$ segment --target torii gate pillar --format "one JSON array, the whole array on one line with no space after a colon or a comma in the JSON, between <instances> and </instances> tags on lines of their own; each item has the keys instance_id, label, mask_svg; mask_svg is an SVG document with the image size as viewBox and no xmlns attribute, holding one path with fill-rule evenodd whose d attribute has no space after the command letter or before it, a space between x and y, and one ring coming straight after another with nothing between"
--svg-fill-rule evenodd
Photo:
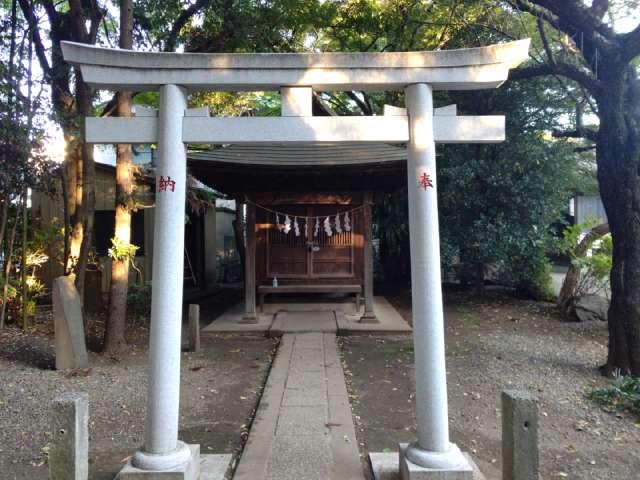
<instances>
[{"instance_id":1,"label":"torii gate pillar","mask_svg":"<svg viewBox=\"0 0 640 480\"><path fill-rule=\"evenodd\" d=\"M415 363L416 410L418 440L400 451L401 480L429 478L430 470L444 470L458 473L463 479L465 474L472 475L472 468L457 446L449 442L444 326L441 281L435 145L433 123L434 118L432 89L428 84L410 84L404 91L409 120L409 136L407 165L411 268L413 334Z\"/></svg>"},{"instance_id":2,"label":"torii gate pillar","mask_svg":"<svg viewBox=\"0 0 640 480\"><path fill-rule=\"evenodd\" d=\"M119 478L126 479L129 472L135 478L140 478L135 469L146 471L172 471L182 474L184 479L196 479L199 475L200 465L199 446L188 445L178 440L183 282L184 260L184 208L186 196L186 147L182 140L183 117L187 104L186 90L178 86L170 84L160 87L159 129L154 240L153 270L154 274L152 297L150 331L148 388L144 447L133 455L131 472L123 469Z\"/></svg>"}]
</instances>

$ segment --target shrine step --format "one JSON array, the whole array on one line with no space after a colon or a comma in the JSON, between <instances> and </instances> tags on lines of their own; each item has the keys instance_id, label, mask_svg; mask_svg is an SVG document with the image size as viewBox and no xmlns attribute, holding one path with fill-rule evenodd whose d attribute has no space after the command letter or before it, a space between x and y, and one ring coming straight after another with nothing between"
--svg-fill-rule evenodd
<instances>
[{"instance_id":1,"label":"shrine step","mask_svg":"<svg viewBox=\"0 0 640 480\"><path fill-rule=\"evenodd\" d=\"M323 332L330 333L337 333L337 326L336 313L333 311L280 311L275 314L274 320L269 330L269 336L279 336L286 333Z\"/></svg>"}]
</instances>

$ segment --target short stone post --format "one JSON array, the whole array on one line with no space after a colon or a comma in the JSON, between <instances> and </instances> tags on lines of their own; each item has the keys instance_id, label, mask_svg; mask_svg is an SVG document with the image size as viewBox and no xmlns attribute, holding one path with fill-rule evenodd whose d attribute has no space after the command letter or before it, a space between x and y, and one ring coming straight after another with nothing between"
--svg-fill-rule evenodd
<instances>
[{"instance_id":1,"label":"short stone post","mask_svg":"<svg viewBox=\"0 0 640 480\"><path fill-rule=\"evenodd\" d=\"M55 364L57 370L88 367L88 356L86 348L81 301L71 276L61 276L53 279L52 294L55 334Z\"/></svg>"},{"instance_id":2,"label":"short stone post","mask_svg":"<svg viewBox=\"0 0 640 480\"><path fill-rule=\"evenodd\" d=\"M538 441L538 400L532 393L525 391L512 391L502 391L502 442L503 480L538 480L539 476Z\"/></svg>"},{"instance_id":3,"label":"short stone post","mask_svg":"<svg viewBox=\"0 0 640 480\"><path fill-rule=\"evenodd\" d=\"M199 314L200 310L198 304L189 304L188 319L189 343L189 350L192 352L198 352L200 349L200 329Z\"/></svg>"},{"instance_id":4,"label":"short stone post","mask_svg":"<svg viewBox=\"0 0 640 480\"><path fill-rule=\"evenodd\" d=\"M52 440L49 452L49 480L88 480L88 397L86 393L66 393L55 399L53 403L51 423L52 433Z\"/></svg>"}]
</instances>

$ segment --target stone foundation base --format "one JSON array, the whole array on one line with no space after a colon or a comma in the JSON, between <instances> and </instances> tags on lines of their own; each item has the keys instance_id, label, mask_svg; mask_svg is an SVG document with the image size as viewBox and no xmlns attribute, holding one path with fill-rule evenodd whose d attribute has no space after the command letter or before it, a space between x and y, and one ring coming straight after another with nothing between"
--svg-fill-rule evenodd
<instances>
[{"instance_id":1,"label":"stone foundation base","mask_svg":"<svg viewBox=\"0 0 640 480\"><path fill-rule=\"evenodd\" d=\"M404 450L408 444L400 444L399 449L399 453L395 452L383 453L370 453L369 456L375 480L421 480L425 479L432 480L486 480L484 476L468 454L463 453L469 464L470 470L456 471L451 471L428 469L423 468L406 461L404 454ZM404 475L402 477L401 464L404 464L405 470Z\"/></svg>"},{"instance_id":2,"label":"stone foundation base","mask_svg":"<svg viewBox=\"0 0 640 480\"><path fill-rule=\"evenodd\" d=\"M118 480L199 480L201 467L200 449L200 445L188 445L191 455L190 459L185 463L178 467L168 470L144 470L134 467L130 459L120 472L117 477Z\"/></svg>"},{"instance_id":3,"label":"stone foundation base","mask_svg":"<svg viewBox=\"0 0 640 480\"><path fill-rule=\"evenodd\" d=\"M379 320L373 312L369 313L367 313L363 314L361 318L357 321L360 323L365 324L379 324L380 322Z\"/></svg>"}]
</instances>

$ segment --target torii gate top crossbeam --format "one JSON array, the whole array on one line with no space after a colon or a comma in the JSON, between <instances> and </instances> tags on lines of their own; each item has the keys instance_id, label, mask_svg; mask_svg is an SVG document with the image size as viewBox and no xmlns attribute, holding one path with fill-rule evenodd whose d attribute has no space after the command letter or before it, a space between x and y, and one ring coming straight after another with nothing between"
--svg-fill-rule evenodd
<instances>
[{"instance_id":1,"label":"torii gate top crossbeam","mask_svg":"<svg viewBox=\"0 0 640 480\"><path fill-rule=\"evenodd\" d=\"M154 90L165 84L181 85L191 91L204 90L237 91L250 90L277 90L284 86L308 86L321 91L363 90L367 91L401 89L412 83L429 83L434 90L467 90L497 87L507 79L509 69L519 64L527 58L530 39L469 49L415 52L349 53L175 53L145 52L101 48L73 42L61 42L65 60L80 67L85 82L98 89Z\"/></svg>"}]
</instances>

